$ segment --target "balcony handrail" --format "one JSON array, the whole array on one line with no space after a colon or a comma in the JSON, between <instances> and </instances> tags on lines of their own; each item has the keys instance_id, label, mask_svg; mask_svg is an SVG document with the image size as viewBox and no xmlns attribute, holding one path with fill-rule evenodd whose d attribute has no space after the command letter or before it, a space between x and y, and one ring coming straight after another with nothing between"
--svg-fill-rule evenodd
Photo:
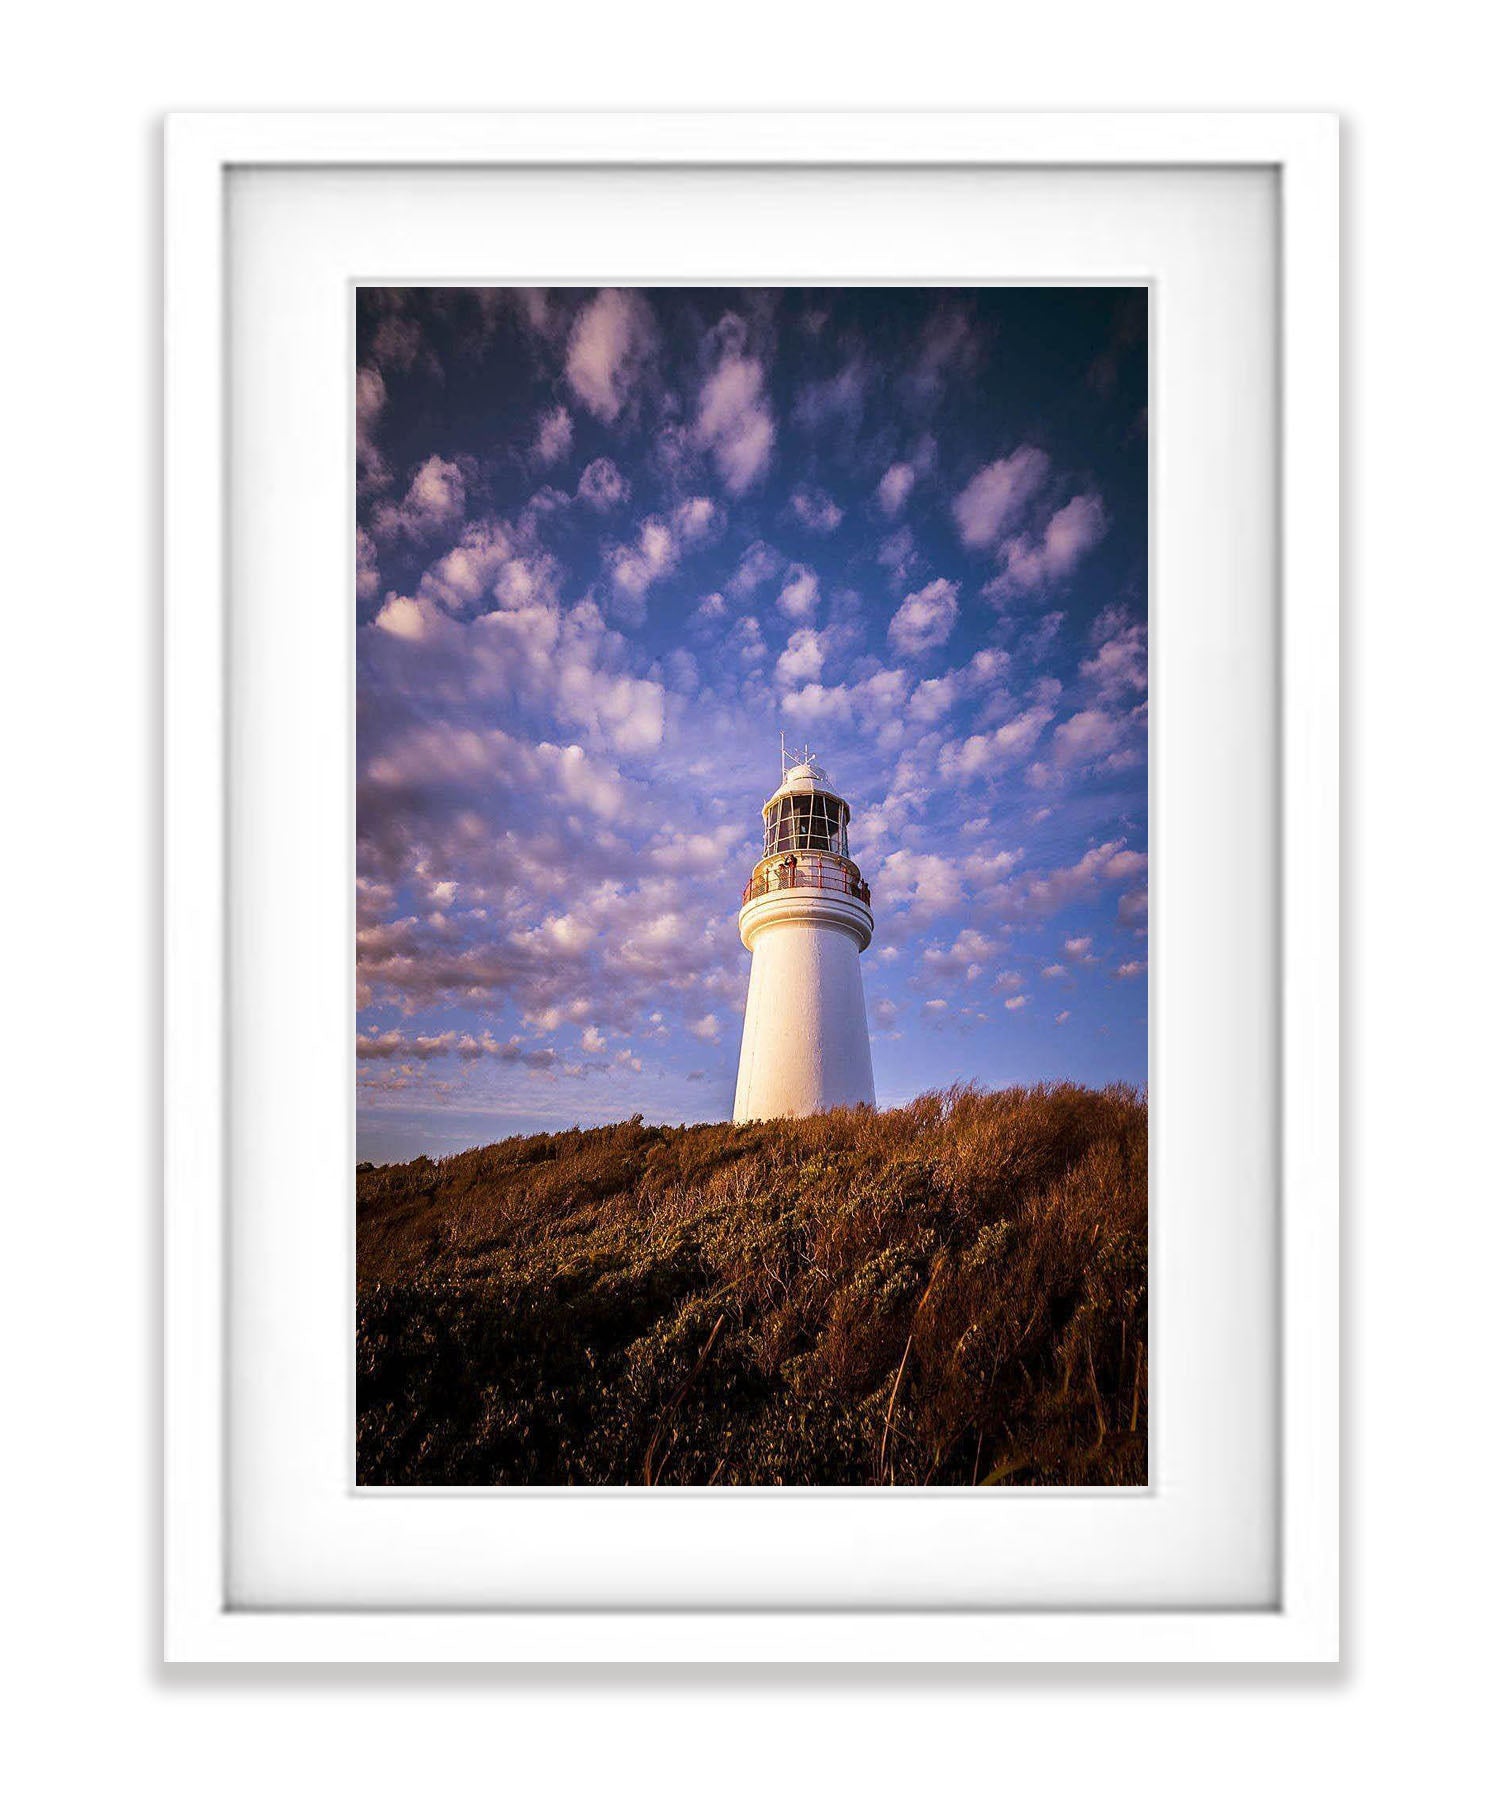
<instances>
[{"instance_id":1,"label":"balcony handrail","mask_svg":"<svg viewBox=\"0 0 1500 1800\"><path fill-rule=\"evenodd\" d=\"M868 907L871 903L870 887L857 872L837 863L804 863L799 857L794 869L788 870L785 860L753 876L743 890L742 905L768 894L799 889L810 889L844 894L859 900Z\"/></svg>"}]
</instances>

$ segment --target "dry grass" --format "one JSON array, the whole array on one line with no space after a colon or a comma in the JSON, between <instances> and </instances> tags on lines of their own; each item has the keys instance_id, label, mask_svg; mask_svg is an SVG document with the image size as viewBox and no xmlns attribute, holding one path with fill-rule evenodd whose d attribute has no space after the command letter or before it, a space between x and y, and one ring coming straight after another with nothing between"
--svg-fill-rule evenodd
<instances>
[{"instance_id":1,"label":"dry grass","mask_svg":"<svg viewBox=\"0 0 1500 1800\"><path fill-rule=\"evenodd\" d=\"M361 1483L1128 1484L1146 1480L1147 1106L1133 1090L1057 1086L985 1094L966 1087L924 1096L906 1108L751 1126L648 1127L639 1123L509 1140L448 1158L361 1171L358 1178L358 1469Z\"/></svg>"}]
</instances>

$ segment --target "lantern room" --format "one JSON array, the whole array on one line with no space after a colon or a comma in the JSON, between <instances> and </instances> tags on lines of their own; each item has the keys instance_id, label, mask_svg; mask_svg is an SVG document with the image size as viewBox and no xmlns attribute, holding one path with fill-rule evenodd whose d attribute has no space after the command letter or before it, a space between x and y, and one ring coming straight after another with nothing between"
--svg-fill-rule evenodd
<instances>
[{"instance_id":1,"label":"lantern room","mask_svg":"<svg viewBox=\"0 0 1500 1800\"><path fill-rule=\"evenodd\" d=\"M821 852L848 859L848 829L850 810L846 802L831 790L826 773L815 761L804 761L788 769L779 788L763 808L765 827L763 856Z\"/></svg>"}]
</instances>

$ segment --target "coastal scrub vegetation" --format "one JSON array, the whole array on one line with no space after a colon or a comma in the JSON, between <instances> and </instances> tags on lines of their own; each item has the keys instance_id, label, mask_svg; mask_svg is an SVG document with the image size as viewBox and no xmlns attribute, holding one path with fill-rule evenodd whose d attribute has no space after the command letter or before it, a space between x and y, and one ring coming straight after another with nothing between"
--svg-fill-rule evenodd
<instances>
[{"instance_id":1,"label":"coastal scrub vegetation","mask_svg":"<svg viewBox=\"0 0 1500 1800\"><path fill-rule=\"evenodd\" d=\"M866 1109L750 1125L646 1126L639 1118L602 1128L514 1138L448 1157L359 1170L357 1180L358 1479L365 1484L1141 1484L1147 1479L1147 1102L1136 1090L1058 1084L990 1093L960 1086L881 1113Z\"/></svg>"}]
</instances>

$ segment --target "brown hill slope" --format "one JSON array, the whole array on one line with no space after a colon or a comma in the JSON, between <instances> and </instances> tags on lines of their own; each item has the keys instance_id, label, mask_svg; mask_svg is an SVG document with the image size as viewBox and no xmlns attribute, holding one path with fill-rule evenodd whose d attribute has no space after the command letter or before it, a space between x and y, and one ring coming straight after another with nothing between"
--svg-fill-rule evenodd
<instances>
[{"instance_id":1,"label":"brown hill slope","mask_svg":"<svg viewBox=\"0 0 1500 1800\"><path fill-rule=\"evenodd\" d=\"M893 1110L751 1126L648 1127L639 1123L515 1139L445 1158L358 1174L358 1474L362 1484L629 1483L1142 1483L1146 1478L1147 1104L1133 1090L1059 1086L985 1094L964 1087Z\"/></svg>"}]
</instances>

